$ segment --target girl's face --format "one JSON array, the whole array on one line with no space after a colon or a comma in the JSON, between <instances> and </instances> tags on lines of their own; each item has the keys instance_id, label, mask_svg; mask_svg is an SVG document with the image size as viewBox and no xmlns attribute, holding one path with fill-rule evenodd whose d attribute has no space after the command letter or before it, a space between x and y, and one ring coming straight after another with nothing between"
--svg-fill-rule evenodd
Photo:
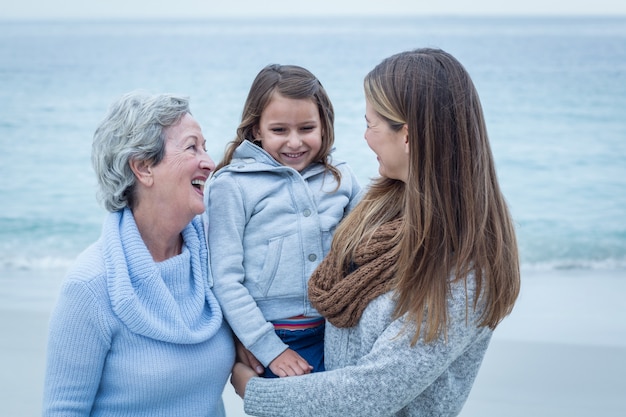
<instances>
[{"instance_id":1,"label":"girl's face","mask_svg":"<svg viewBox=\"0 0 626 417\"><path fill-rule=\"evenodd\" d=\"M261 143L262 148L272 156L280 164L291 167L300 172L314 161L322 146L322 127L317 106L312 99L293 99L287 98L275 92L269 103L262 112L259 123L255 133L255 139Z\"/></svg>"},{"instance_id":2,"label":"girl's face","mask_svg":"<svg viewBox=\"0 0 626 417\"><path fill-rule=\"evenodd\" d=\"M379 175L392 179L400 180L406 183L408 179L409 156L408 137L407 125L405 125L397 132L390 127L387 121L382 118L373 108L367 99L366 102L366 112L365 117L367 126L364 137L368 145L376 155L379 163Z\"/></svg>"}]
</instances>

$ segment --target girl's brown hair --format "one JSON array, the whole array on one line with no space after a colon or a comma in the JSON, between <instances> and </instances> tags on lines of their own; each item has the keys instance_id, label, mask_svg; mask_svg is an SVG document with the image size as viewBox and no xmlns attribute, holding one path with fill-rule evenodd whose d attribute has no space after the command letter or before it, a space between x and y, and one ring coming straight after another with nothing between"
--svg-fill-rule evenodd
<instances>
[{"instance_id":1,"label":"girl's brown hair","mask_svg":"<svg viewBox=\"0 0 626 417\"><path fill-rule=\"evenodd\" d=\"M216 166L216 171L230 163L236 149L243 141L248 140L254 143L254 130L258 127L262 113L272 99L273 94L277 93L287 98L294 99L311 99L316 105L319 112L322 130L322 143L321 148L313 161L323 164L326 169L332 173L338 183L340 182L340 172L331 163L329 157L334 144L334 110L331 102L321 82L309 71L299 66L293 65L287 65L271 64L262 69L255 77L243 108L241 122L237 130L237 137L228 144L223 160Z\"/></svg>"}]
</instances>

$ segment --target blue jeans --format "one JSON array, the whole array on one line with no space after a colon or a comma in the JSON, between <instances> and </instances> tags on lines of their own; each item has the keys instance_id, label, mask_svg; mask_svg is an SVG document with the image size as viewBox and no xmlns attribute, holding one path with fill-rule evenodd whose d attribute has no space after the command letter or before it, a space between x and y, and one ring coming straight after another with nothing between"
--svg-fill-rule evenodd
<instances>
[{"instance_id":1,"label":"blue jeans","mask_svg":"<svg viewBox=\"0 0 626 417\"><path fill-rule=\"evenodd\" d=\"M286 330L282 329L276 330L276 333L284 343L288 345L290 349L295 351L313 367L313 372L320 372L325 370L324 363L324 334L325 324L316 327L302 330ZM267 367L263 376L269 378L276 378L277 376Z\"/></svg>"}]
</instances>

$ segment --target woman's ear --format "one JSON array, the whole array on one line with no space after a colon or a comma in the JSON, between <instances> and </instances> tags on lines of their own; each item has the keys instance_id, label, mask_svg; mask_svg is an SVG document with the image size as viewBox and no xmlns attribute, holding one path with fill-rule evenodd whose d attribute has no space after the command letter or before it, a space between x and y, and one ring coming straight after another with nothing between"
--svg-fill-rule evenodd
<instances>
[{"instance_id":1,"label":"woman's ear","mask_svg":"<svg viewBox=\"0 0 626 417\"><path fill-rule=\"evenodd\" d=\"M401 129L402 133L404 137L405 149L405 153L409 154L410 147L409 144L409 136L408 125L405 123Z\"/></svg>"},{"instance_id":2,"label":"woman's ear","mask_svg":"<svg viewBox=\"0 0 626 417\"><path fill-rule=\"evenodd\" d=\"M130 159L129 164L131 169L140 183L146 186L151 186L154 180L153 176L152 167L153 166L149 161L134 159Z\"/></svg>"}]
</instances>

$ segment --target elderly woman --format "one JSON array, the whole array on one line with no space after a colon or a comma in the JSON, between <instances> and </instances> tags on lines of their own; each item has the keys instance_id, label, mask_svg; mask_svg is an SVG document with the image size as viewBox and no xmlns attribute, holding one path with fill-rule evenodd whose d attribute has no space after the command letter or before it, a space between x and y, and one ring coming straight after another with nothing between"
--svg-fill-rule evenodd
<instances>
[{"instance_id":1,"label":"elderly woman","mask_svg":"<svg viewBox=\"0 0 626 417\"><path fill-rule=\"evenodd\" d=\"M234 360L233 338L212 291L207 269L207 248L200 215L204 212L203 194L205 181L215 166L205 150L205 141L199 125L191 115L187 98L170 95L148 95L131 92L116 102L95 132L92 151L92 162L97 175L101 200L108 211L100 238L80 255L67 277L51 319L44 396L43 416L223 416L225 412L221 396Z\"/></svg>"}]
</instances>

